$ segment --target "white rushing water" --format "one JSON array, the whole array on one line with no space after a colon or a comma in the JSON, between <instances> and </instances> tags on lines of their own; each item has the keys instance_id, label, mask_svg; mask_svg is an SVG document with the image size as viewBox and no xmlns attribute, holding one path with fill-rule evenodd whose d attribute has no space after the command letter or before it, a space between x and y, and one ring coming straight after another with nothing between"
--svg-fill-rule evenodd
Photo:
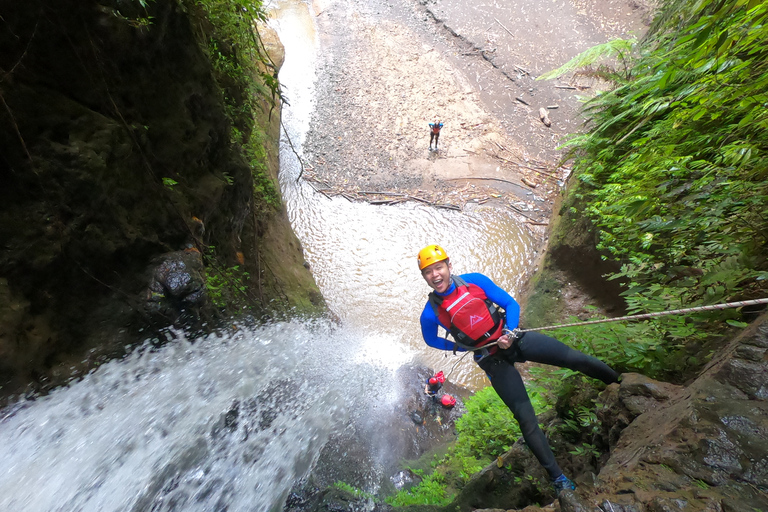
<instances>
[{"instance_id":1,"label":"white rushing water","mask_svg":"<svg viewBox=\"0 0 768 512\"><path fill-rule=\"evenodd\" d=\"M80 381L34 401L20 403L4 411L0 426L0 511L146 511L281 510L292 484L306 475L332 431L375 414L371 408L391 405L398 395L392 385L393 370L403 361L377 359L374 353L365 353L365 360L349 358L343 347L358 340L361 334L336 330L317 324L294 322L240 330L191 342L182 338L156 349L147 346L122 360L109 362Z\"/></svg>"}]
</instances>

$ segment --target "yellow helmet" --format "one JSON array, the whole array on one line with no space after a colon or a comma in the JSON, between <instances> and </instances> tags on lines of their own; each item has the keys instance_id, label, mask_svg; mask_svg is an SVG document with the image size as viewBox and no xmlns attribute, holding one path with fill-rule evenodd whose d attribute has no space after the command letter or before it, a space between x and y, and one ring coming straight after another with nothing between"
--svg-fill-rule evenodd
<instances>
[{"instance_id":1,"label":"yellow helmet","mask_svg":"<svg viewBox=\"0 0 768 512\"><path fill-rule=\"evenodd\" d=\"M421 250L418 254L418 261L419 269L422 270L428 266L439 261L448 260L448 256L445 250L441 247L437 245L429 245Z\"/></svg>"}]
</instances>

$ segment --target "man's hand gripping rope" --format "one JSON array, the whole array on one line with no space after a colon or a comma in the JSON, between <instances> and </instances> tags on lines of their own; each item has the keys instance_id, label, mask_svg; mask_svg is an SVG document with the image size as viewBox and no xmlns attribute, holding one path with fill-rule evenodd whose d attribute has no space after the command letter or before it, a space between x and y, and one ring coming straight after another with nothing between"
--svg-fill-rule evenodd
<instances>
[{"instance_id":1,"label":"man's hand gripping rope","mask_svg":"<svg viewBox=\"0 0 768 512\"><path fill-rule=\"evenodd\" d=\"M502 332L504 333L496 342L501 350L505 350L511 347L515 341L519 338L521 332L519 328L511 330L505 328Z\"/></svg>"}]
</instances>

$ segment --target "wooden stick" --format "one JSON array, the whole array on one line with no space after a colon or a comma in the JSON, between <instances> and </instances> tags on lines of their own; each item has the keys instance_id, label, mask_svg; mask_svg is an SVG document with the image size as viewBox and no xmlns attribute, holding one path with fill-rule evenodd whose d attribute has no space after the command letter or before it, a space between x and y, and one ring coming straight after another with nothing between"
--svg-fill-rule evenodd
<instances>
[{"instance_id":1,"label":"wooden stick","mask_svg":"<svg viewBox=\"0 0 768 512\"><path fill-rule=\"evenodd\" d=\"M515 37L513 33L502 24L498 19L494 18L495 21L506 31L513 37Z\"/></svg>"},{"instance_id":2,"label":"wooden stick","mask_svg":"<svg viewBox=\"0 0 768 512\"><path fill-rule=\"evenodd\" d=\"M414 196L406 196L414 200L422 202L430 205L434 205L434 203L425 199Z\"/></svg>"},{"instance_id":3,"label":"wooden stick","mask_svg":"<svg viewBox=\"0 0 768 512\"><path fill-rule=\"evenodd\" d=\"M407 197L408 195L407 194L390 192L380 191L362 191L358 192L361 194L372 195L388 195L402 197Z\"/></svg>"},{"instance_id":4,"label":"wooden stick","mask_svg":"<svg viewBox=\"0 0 768 512\"><path fill-rule=\"evenodd\" d=\"M464 177L462 178L455 178L445 180L447 181L452 181L465 179L466 180L487 180L504 182L515 185L525 190L529 189L517 183L511 181L498 178L482 177Z\"/></svg>"},{"instance_id":5,"label":"wooden stick","mask_svg":"<svg viewBox=\"0 0 768 512\"><path fill-rule=\"evenodd\" d=\"M520 168L529 170L556 179L560 179L555 175L542 171L536 169L531 167L525 166L516 162L509 160L498 155L493 155L497 158L503 160L503 161L514 165Z\"/></svg>"},{"instance_id":6,"label":"wooden stick","mask_svg":"<svg viewBox=\"0 0 768 512\"><path fill-rule=\"evenodd\" d=\"M531 221L535 222L537 221L524 213L524 212L517 208L511 205L508 205L508 206L519 214L528 219Z\"/></svg>"}]
</instances>

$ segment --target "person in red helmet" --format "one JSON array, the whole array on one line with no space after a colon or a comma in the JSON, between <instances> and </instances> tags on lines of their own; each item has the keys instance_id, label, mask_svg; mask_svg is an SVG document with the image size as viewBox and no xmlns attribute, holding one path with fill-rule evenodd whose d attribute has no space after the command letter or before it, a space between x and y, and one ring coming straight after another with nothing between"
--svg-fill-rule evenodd
<instances>
[{"instance_id":1,"label":"person in red helmet","mask_svg":"<svg viewBox=\"0 0 768 512\"><path fill-rule=\"evenodd\" d=\"M567 368L584 373L607 384L618 382L619 374L599 359L576 350L551 337L535 332L522 333L515 337L511 333L519 324L520 307L515 299L480 272L452 276L452 266L445 250L437 245L429 245L418 252L418 266L423 278L432 291L420 317L422 335L428 346L443 350L473 350L475 361L484 370L496 392L517 420L526 443L548 473L556 493L575 488L574 483L564 475L556 460L547 440L540 427L522 379L514 364L529 361ZM452 335L454 342L438 335L438 327L443 327ZM494 347L478 348L493 342L498 342Z\"/></svg>"},{"instance_id":2,"label":"person in red helmet","mask_svg":"<svg viewBox=\"0 0 768 512\"><path fill-rule=\"evenodd\" d=\"M427 379L424 392L428 395L434 395L441 389L443 384L445 380L444 372L440 371L433 376Z\"/></svg>"},{"instance_id":3,"label":"person in red helmet","mask_svg":"<svg viewBox=\"0 0 768 512\"><path fill-rule=\"evenodd\" d=\"M425 388L425 394L431 395L435 395L442 387L442 383L435 377L430 377L427 381Z\"/></svg>"}]
</instances>

